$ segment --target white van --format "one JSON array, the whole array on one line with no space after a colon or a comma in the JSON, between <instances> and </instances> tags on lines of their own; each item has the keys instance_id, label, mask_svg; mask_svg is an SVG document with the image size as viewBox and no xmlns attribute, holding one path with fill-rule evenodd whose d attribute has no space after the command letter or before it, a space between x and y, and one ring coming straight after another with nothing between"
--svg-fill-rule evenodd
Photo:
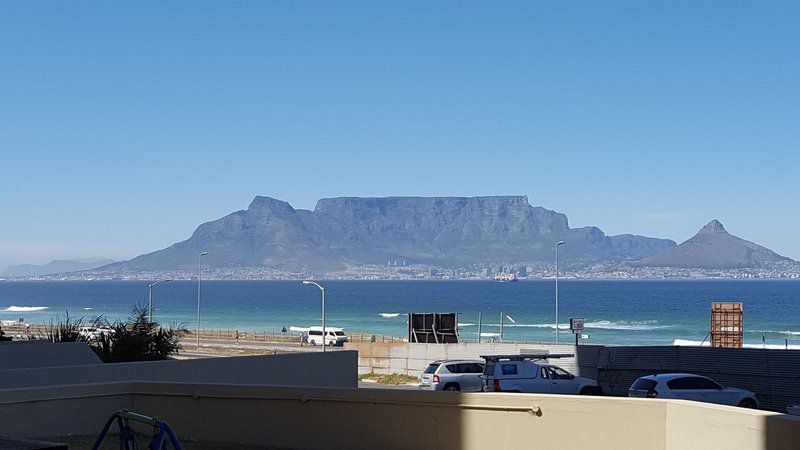
<instances>
[{"instance_id":1,"label":"white van","mask_svg":"<svg viewBox=\"0 0 800 450\"><path fill-rule=\"evenodd\" d=\"M343 329L334 327L327 327L326 325L325 330L326 335L325 344L329 346L342 346L348 339ZM312 345L322 345L323 341L323 332L321 326L314 326L309 327L308 336L308 343Z\"/></svg>"}]
</instances>

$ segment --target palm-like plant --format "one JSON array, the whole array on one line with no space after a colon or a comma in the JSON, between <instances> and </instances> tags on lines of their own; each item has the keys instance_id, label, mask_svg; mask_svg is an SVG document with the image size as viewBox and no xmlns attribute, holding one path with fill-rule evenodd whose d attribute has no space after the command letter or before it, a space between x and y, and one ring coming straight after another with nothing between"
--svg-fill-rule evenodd
<instances>
[{"instance_id":1,"label":"palm-like plant","mask_svg":"<svg viewBox=\"0 0 800 450\"><path fill-rule=\"evenodd\" d=\"M181 350L180 339L189 333L183 325L173 325L167 328L162 328L157 323L148 321L148 308L136 305L126 322L118 321L111 326L112 333L103 333L92 345L93 349L104 362L124 362L162 360L167 359Z\"/></svg>"},{"instance_id":2,"label":"palm-like plant","mask_svg":"<svg viewBox=\"0 0 800 450\"><path fill-rule=\"evenodd\" d=\"M44 325L44 331L39 331L40 337L52 343L67 342L75 342L83 339L80 335L80 329L83 324L83 317L76 320L71 319L68 311L66 311L64 320L55 321L51 318L49 323Z\"/></svg>"}]
</instances>

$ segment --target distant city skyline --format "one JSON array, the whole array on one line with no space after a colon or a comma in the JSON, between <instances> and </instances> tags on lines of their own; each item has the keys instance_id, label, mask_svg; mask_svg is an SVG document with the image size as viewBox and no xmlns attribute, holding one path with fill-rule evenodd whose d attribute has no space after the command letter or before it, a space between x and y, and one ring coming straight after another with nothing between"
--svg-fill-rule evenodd
<instances>
[{"instance_id":1,"label":"distant city skyline","mask_svg":"<svg viewBox=\"0 0 800 450\"><path fill-rule=\"evenodd\" d=\"M522 2L499 5L464 2L384 4L345 2L250 3L178 2L167 4L137 4L4 2L0 7L0 56L8 69L0 73L0 271L10 264L42 264L54 259L129 258L187 239L198 225L244 208L256 194L286 200L298 209L312 209L319 198L346 196L440 196L527 195L530 203L567 214L572 228L594 224L610 235L628 233L684 241L711 219L720 219L729 232L799 260L797 175L800 171L800 60L799 4L706 3L545 5Z\"/></svg>"}]
</instances>

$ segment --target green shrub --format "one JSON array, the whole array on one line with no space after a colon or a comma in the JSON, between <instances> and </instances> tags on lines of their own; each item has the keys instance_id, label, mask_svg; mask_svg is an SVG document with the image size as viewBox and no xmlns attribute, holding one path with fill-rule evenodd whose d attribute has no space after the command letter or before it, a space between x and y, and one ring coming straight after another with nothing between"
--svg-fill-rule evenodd
<instances>
[{"instance_id":1,"label":"green shrub","mask_svg":"<svg viewBox=\"0 0 800 450\"><path fill-rule=\"evenodd\" d=\"M156 323L148 320L148 307L135 306L126 322L118 321L111 326L113 333L104 333L95 341L91 343L93 349L104 362L126 362L164 360L179 353L181 349L180 340L190 332L182 325L173 325L167 328L163 328Z\"/></svg>"}]
</instances>

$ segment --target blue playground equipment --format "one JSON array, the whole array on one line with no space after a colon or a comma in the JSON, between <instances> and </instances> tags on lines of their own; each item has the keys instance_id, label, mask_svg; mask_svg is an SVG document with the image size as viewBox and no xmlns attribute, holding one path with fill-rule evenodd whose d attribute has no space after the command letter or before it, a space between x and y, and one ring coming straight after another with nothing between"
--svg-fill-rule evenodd
<instances>
[{"instance_id":1,"label":"blue playground equipment","mask_svg":"<svg viewBox=\"0 0 800 450\"><path fill-rule=\"evenodd\" d=\"M122 450L135 450L139 448L136 432L130 426L131 421L153 426L153 438L147 447L151 450L160 450L167 449L167 437L175 450L182 450L178 439L167 423L155 417L146 416L123 409L114 413L108 420L105 425L102 432L93 446L91 450L98 450L103 440L106 436L112 425L116 421L119 427L119 448Z\"/></svg>"}]
</instances>

